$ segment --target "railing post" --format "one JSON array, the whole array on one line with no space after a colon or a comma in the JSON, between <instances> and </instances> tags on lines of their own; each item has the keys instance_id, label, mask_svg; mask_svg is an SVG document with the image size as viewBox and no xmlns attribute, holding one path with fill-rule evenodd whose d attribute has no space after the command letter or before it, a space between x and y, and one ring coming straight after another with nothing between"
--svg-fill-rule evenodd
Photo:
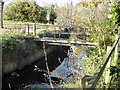
<instances>
[{"instance_id":1,"label":"railing post","mask_svg":"<svg viewBox=\"0 0 120 90\"><path fill-rule=\"evenodd\" d=\"M62 31L61 27L58 26L60 30L59 32L58 30L59 34L59 40L61 37L61 31Z\"/></svg>"},{"instance_id":2,"label":"railing post","mask_svg":"<svg viewBox=\"0 0 120 90\"><path fill-rule=\"evenodd\" d=\"M36 36L36 24L34 22L33 27L33 36Z\"/></svg>"},{"instance_id":3,"label":"railing post","mask_svg":"<svg viewBox=\"0 0 120 90\"><path fill-rule=\"evenodd\" d=\"M54 41L56 37L56 27L54 27Z\"/></svg>"},{"instance_id":4,"label":"railing post","mask_svg":"<svg viewBox=\"0 0 120 90\"><path fill-rule=\"evenodd\" d=\"M84 26L84 37L83 35L84 39L85 41L85 32L86 28Z\"/></svg>"},{"instance_id":5,"label":"railing post","mask_svg":"<svg viewBox=\"0 0 120 90\"><path fill-rule=\"evenodd\" d=\"M118 28L118 37L120 37L120 25ZM119 38L118 45L120 48L120 40ZM120 51L120 50L119 49L119 51Z\"/></svg>"},{"instance_id":6,"label":"railing post","mask_svg":"<svg viewBox=\"0 0 120 90\"><path fill-rule=\"evenodd\" d=\"M108 62L106 66L107 69L105 73L105 84L108 86L110 78L110 71L111 61L111 57L110 57ZM111 46L107 46L107 54L105 55L107 55L111 48Z\"/></svg>"},{"instance_id":7,"label":"railing post","mask_svg":"<svg viewBox=\"0 0 120 90\"><path fill-rule=\"evenodd\" d=\"M4 2L1 0L0 1L0 28L3 28L3 8Z\"/></svg>"},{"instance_id":8,"label":"railing post","mask_svg":"<svg viewBox=\"0 0 120 90\"><path fill-rule=\"evenodd\" d=\"M28 35L29 33L29 24L27 24L26 31Z\"/></svg>"},{"instance_id":9,"label":"railing post","mask_svg":"<svg viewBox=\"0 0 120 90\"><path fill-rule=\"evenodd\" d=\"M118 56L118 43L115 48L115 52L114 59L114 64L116 67ZM116 41L118 39L118 35L116 35Z\"/></svg>"}]
</instances>

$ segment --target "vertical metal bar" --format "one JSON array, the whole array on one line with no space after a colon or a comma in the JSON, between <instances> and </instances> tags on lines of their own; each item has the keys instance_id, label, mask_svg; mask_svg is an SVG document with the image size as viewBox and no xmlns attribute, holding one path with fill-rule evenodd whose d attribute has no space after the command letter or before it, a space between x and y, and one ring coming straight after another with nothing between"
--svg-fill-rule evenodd
<instances>
[{"instance_id":1,"label":"vertical metal bar","mask_svg":"<svg viewBox=\"0 0 120 90\"><path fill-rule=\"evenodd\" d=\"M29 33L29 24L27 24L26 31L28 35Z\"/></svg>"},{"instance_id":2,"label":"vertical metal bar","mask_svg":"<svg viewBox=\"0 0 120 90\"><path fill-rule=\"evenodd\" d=\"M55 39L55 26L54 28L54 41Z\"/></svg>"},{"instance_id":3,"label":"vertical metal bar","mask_svg":"<svg viewBox=\"0 0 120 90\"><path fill-rule=\"evenodd\" d=\"M0 90L2 90L2 44L1 46L2 42L2 38L0 38ZM1 4L2 0L0 0L0 6L2 5ZM1 12L0 13L0 20L1 18ZM0 11L1 11L1 7L0 7ZM1 21L2 21L1 19L0 23L1 25ZM0 28L2 28L1 26ZM1 32L2 34L2 31Z\"/></svg>"},{"instance_id":4,"label":"vertical metal bar","mask_svg":"<svg viewBox=\"0 0 120 90\"><path fill-rule=\"evenodd\" d=\"M4 2L1 1L3 0L0 0L0 22L1 26L0 24L1 27L0 28L3 28L3 8Z\"/></svg>"},{"instance_id":5,"label":"vertical metal bar","mask_svg":"<svg viewBox=\"0 0 120 90\"><path fill-rule=\"evenodd\" d=\"M61 37L61 27L59 27L60 31L59 32L59 40Z\"/></svg>"},{"instance_id":6,"label":"vertical metal bar","mask_svg":"<svg viewBox=\"0 0 120 90\"><path fill-rule=\"evenodd\" d=\"M34 22L33 27L33 36L36 36L36 24Z\"/></svg>"},{"instance_id":7,"label":"vertical metal bar","mask_svg":"<svg viewBox=\"0 0 120 90\"><path fill-rule=\"evenodd\" d=\"M55 40L56 38L56 26L55 28Z\"/></svg>"},{"instance_id":8,"label":"vertical metal bar","mask_svg":"<svg viewBox=\"0 0 120 90\"><path fill-rule=\"evenodd\" d=\"M85 26L84 28L84 41L85 39Z\"/></svg>"}]
</instances>

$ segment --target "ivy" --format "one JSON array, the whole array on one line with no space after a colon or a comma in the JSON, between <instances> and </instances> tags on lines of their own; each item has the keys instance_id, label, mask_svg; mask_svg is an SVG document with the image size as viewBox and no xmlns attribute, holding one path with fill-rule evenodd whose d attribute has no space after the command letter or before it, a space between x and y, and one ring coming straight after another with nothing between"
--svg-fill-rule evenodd
<instances>
[{"instance_id":1,"label":"ivy","mask_svg":"<svg viewBox=\"0 0 120 90\"><path fill-rule=\"evenodd\" d=\"M15 46L18 41L18 39L10 36L2 36L2 50L9 49L9 50L13 50Z\"/></svg>"}]
</instances>

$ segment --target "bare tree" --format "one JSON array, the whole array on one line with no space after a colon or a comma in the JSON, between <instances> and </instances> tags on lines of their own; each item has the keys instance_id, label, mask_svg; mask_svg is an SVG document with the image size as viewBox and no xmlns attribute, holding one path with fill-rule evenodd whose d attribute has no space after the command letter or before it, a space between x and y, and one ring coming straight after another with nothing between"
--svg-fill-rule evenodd
<instances>
[{"instance_id":1,"label":"bare tree","mask_svg":"<svg viewBox=\"0 0 120 90\"><path fill-rule=\"evenodd\" d=\"M96 6L89 5L91 4L89 3L87 7L79 6L78 4L77 10L78 8L77 12L78 10L77 20L76 22L81 26L85 26L90 27L92 32L93 32L92 35L93 38L99 43L98 48L100 49L100 40L102 39L104 43L104 48L106 48L105 38L107 34L106 35L107 31L106 29L105 31L104 25L105 23L104 22L107 17L108 17L108 13L109 7L104 5L104 2L101 2L99 5L98 2L94 2L94 3ZM99 49L99 54L100 52L100 51Z\"/></svg>"},{"instance_id":2,"label":"bare tree","mask_svg":"<svg viewBox=\"0 0 120 90\"><path fill-rule=\"evenodd\" d=\"M68 3L65 5L61 7L56 7L56 11L55 9L57 16L57 20L56 18L58 25L63 25L70 26L75 25L75 17L77 13L77 11L76 6L73 6L72 0L70 3Z\"/></svg>"}]
</instances>

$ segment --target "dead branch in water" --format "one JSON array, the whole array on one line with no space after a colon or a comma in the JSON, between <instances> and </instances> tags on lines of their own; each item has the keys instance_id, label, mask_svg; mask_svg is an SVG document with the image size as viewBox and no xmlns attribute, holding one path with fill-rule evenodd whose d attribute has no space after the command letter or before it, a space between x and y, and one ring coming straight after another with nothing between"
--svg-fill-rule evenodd
<instances>
[{"instance_id":1,"label":"dead branch in water","mask_svg":"<svg viewBox=\"0 0 120 90\"><path fill-rule=\"evenodd\" d=\"M47 71L48 72L48 76L49 78L48 77L50 84L51 88L54 88L51 80L50 73L47 60L47 56L45 48L45 42L43 40L43 46L45 58Z\"/></svg>"}]
</instances>

